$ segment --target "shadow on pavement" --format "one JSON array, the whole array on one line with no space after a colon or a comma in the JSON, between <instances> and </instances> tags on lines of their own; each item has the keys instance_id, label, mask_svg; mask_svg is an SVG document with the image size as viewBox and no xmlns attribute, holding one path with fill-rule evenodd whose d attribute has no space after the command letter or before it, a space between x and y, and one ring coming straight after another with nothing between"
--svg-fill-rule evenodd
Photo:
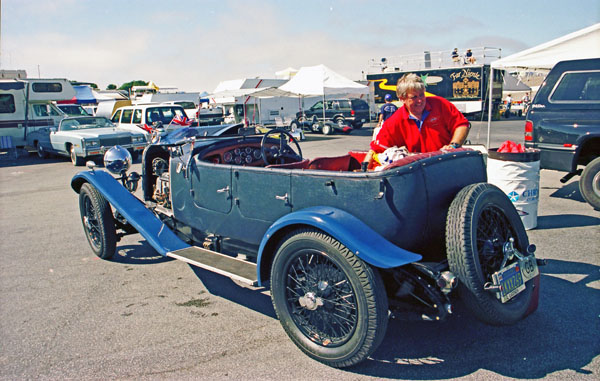
<instances>
[{"instance_id":1,"label":"shadow on pavement","mask_svg":"<svg viewBox=\"0 0 600 381\"><path fill-rule=\"evenodd\" d=\"M109 261L123 264L142 265L156 264L160 263L173 261L175 259L163 256L157 253L155 249L153 248L145 241L140 241L140 244L130 245L120 245L117 247L117 251Z\"/></svg>"},{"instance_id":2,"label":"shadow on pavement","mask_svg":"<svg viewBox=\"0 0 600 381\"><path fill-rule=\"evenodd\" d=\"M559 214L561 215L538 216L537 224L536 230L577 227L579 227L600 225L600 218L582 215L568 214Z\"/></svg>"},{"instance_id":3,"label":"shadow on pavement","mask_svg":"<svg viewBox=\"0 0 600 381\"><path fill-rule=\"evenodd\" d=\"M455 314L445 323L423 322L409 323L391 320L384 342L369 360L348 370L380 378L398 378L414 380L433 380L467 376L483 368L505 377L531 379L544 377L551 373L562 370L573 370L579 377L592 373L584 368L600 353L600 334L597 329L600 310L600 291L592 282L597 283L600 279L599 267L591 264L553 260L549 260L547 266L542 267L539 309L524 320L512 326L497 327L485 325L476 320L460 303L455 303Z\"/></svg>"},{"instance_id":4,"label":"shadow on pavement","mask_svg":"<svg viewBox=\"0 0 600 381\"><path fill-rule=\"evenodd\" d=\"M579 190L579 181L574 181L558 189L550 195L550 197L566 199L569 199L585 203L586 202L583 198Z\"/></svg>"}]
</instances>

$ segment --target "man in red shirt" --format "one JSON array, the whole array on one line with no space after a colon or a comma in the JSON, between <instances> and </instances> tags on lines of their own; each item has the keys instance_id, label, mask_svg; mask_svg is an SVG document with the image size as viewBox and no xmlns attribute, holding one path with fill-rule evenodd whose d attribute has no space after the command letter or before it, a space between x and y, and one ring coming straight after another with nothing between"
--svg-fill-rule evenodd
<instances>
[{"instance_id":1,"label":"man in red shirt","mask_svg":"<svg viewBox=\"0 0 600 381\"><path fill-rule=\"evenodd\" d=\"M469 122L452 103L443 98L435 96L425 98L425 85L419 76L413 73L404 75L397 83L397 97L405 104L386 120L377 136L371 143L371 150L376 153L380 153L391 147L400 147L405 146L409 152L426 152L459 148L464 142L468 134L469 128Z\"/></svg>"}]
</instances>

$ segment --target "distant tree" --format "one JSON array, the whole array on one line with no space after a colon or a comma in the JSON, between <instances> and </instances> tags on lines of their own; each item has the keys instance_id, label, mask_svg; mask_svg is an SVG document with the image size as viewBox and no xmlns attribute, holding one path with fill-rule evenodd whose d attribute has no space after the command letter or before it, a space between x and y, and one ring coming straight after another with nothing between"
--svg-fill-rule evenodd
<instances>
[{"instance_id":1,"label":"distant tree","mask_svg":"<svg viewBox=\"0 0 600 381\"><path fill-rule=\"evenodd\" d=\"M86 85L91 87L92 88L96 89L99 87L94 83L87 82L75 81L71 81L69 82L73 85Z\"/></svg>"},{"instance_id":2,"label":"distant tree","mask_svg":"<svg viewBox=\"0 0 600 381\"><path fill-rule=\"evenodd\" d=\"M98 88L97 84L93 83L90 83L90 87L94 89L98 89Z\"/></svg>"},{"instance_id":3,"label":"distant tree","mask_svg":"<svg viewBox=\"0 0 600 381\"><path fill-rule=\"evenodd\" d=\"M145 86L149 83L148 82L140 80L135 80L122 84L119 88L119 90L125 90L129 91L132 86Z\"/></svg>"},{"instance_id":4,"label":"distant tree","mask_svg":"<svg viewBox=\"0 0 600 381\"><path fill-rule=\"evenodd\" d=\"M117 89L117 86L114 84L109 84L106 89L109 90L113 90Z\"/></svg>"}]
</instances>

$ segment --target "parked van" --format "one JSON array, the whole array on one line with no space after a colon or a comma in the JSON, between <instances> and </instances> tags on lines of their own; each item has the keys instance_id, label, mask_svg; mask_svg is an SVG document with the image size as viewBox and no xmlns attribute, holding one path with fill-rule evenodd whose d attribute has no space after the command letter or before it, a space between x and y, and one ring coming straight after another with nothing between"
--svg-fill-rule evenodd
<instances>
[{"instance_id":1,"label":"parked van","mask_svg":"<svg viewBox=\"0 0 600 381\"><path fill-rule=\"evenodd\" d=\"M25 147L27 140L27 134L40 128L57 126L66 115L51 102L61 100L70 99L75 96L75 90L67 79L26 79L0 79L0 136L9 138L4 140L11 140L14 147Z\"/></svg>"},{"instance_id":2,"label":"parked van","mask_svg":"<svg viewBox=\"0 0 600 381\"><path fill-rule=\"evenodd\" d=\"M182 127L182 125L171 123L174 117L187 118L185 111L182 106L174 105L152 104L140 104L136 105L128 106L118 108L111 117L111 121L118 126L137 132L143 129L149 136L148 129L154 125L161 123L167 132Z\"/></svg>"}]
</instances>

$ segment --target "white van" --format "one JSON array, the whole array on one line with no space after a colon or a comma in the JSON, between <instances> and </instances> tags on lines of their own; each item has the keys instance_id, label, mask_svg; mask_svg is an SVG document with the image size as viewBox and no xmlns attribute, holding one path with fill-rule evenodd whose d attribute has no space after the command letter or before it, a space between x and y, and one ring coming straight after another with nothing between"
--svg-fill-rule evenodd
<instances>
[{"instance_id":1,"label":"white van","mask_svg":"<svg viewBox=\"0 0 600 381\"><path fill-rule=\"evenodd\" d=\"M72 99L75 95L75 90L67 79L36 79L26 78L24 79L0 79L0 135L3 141L10 140L14 147L24 147L27 143L27 134L41 128L56 126L66 115L51 102L61 100Z\"/></svg>"},{"instance_id":2,"label":"white van","mask_svg":"<svg viewBox=\"0 0 600 381\"><path fill-rule=\"evenodd\" d=\"M187 118L185 110L181 106L175 105L151 104L136 104L138 105L126 106L118 108L111 117L111 121L120 127L138 132L142 129L149 136L148 130L157 123L161 123L166 132L183 127L183 126L175 123L171 123L174 117Z\"/></svg>"}]
</instances>

